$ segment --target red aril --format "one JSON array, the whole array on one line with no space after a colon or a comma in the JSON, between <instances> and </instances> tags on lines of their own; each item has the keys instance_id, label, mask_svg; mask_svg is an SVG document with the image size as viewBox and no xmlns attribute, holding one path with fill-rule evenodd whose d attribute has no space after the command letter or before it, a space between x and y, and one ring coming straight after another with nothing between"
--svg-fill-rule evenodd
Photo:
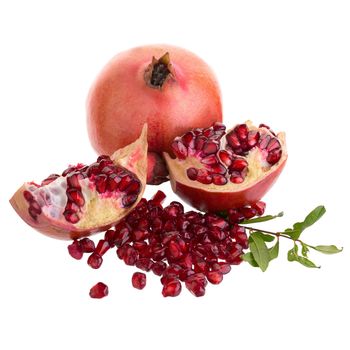
<instances>
[{"instance_id":1,"label":"red aril","mask_svg":"<svg viewBox=\"0 0 350 350\"><path fill-rule=\"evenodd\" d=\"M94 149L100 154L111 154L116 149L123 147L133 141L139 134L144 123L148 123L149 131L148 137L149 147L147 183L158 184L167 180L167 170L161 155L163 151L169 152L172 140L177 136L192 128L203 127L213 122L222 120L221 97L217 80L209 66L201 58L186 50L178 47L167 45L151 45L134 48L120 53L113 58L103 69L92 86L87 101L87 122L89 137ZM188 138L187 143L191 145L192 139Z\"/></svg>"},{"instance_id":2,"label":"red aril","mask_svg":"<svg viewBox=\"0 0 350 350\"><path fill-rule=\"evenodd\" d=\"M246 123L237 125L231 130L226 132L225 126L217 122L207 128L197 128L175 138L172 144L172 152L175 156L175 160L166 152L164 156L169 170L171 184L174 192L191 205L199 210L214 212L243 207L247 205L255 205L247 208L243 208L240 214L247 219L260 214L264 211L264 206L259 201L275 182L284 167L287 157L284 133L275 134L263 124L258 129L248 120ZM194 142L188 143L191 134Z\"/></svg>"},{"instance_id":3,"label":"red aril","mask_svg":"<svg viewBox=\"0 0 350 350\"><path fill-rule=\"evenodd\" d=\"M108 290L108 286L105 284L101 282L99 282L91 288L89 294L91 298L101 299L102 298L108 295L109 291Z\"/></svg>"},{"instance_id":4,"label":"red aril","mask_svg":"<svg viewBox=\"0 0 350 350\"><path fill-rule=\"evenodd\" d=\"M142 196L146 182L147 152L147 130L146 125L139 139L127 146L118 150L111 156L99 156L96 162L88 166L79 163L75 166L70 166L59 175L54 173L39 184L32 182L26 182L19 188L10 201L13 207L25 222L42 233L55 238L66 239L79 238L109 228L126 215L135 207ZM70 249L75 258L79 257L75 244ZM108 246L102 242L99 248L103 254ZM91 251L91 247L84 247L85 251Z\"/></svg>"}]
</instances>

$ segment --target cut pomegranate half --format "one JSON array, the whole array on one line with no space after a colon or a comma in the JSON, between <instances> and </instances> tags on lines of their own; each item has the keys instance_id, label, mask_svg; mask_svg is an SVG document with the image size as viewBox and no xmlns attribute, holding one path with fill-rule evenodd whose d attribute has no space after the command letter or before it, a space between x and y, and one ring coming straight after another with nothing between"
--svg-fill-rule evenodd
<instances>
[{"instance_id":1,"label":"cut pomegranate half","mask_svg":"<svg viewBox=\"0 0 350 350\"><path fill-rule=\"evenodd\" d=\"M147 172L147 126L145 125L139 138L133 143L117 151L111 156L99 156L96 162L88 166L81 164L67 168L61 175L53 174L44 180L39 185L33 182L26 182L19 188L10 200L12 206L25 222L42 233L55 238L66 239L76 239L108 228L115 224L132 210L142 197L145 187Z\"/></svg>"},{"instance_id":2,"label":"cut pomegranate half","mask_svg":"<svg viewBox=\"0 0 350 350\"><path fill-rule=\"evenodd\" d=\"M175 139L172 145L172 149L176 159L171 158L166 152L164 156L169 170L171 184L174 192L191 205L199 210L215 212L258 202L274 183L285 165L287 154L285 143L285 133L274 134L264 123L256 127L248 120L246 123L237 125L231 130L226 133L226 127L220 123L214 123L211 127L194 129Z\"/></svg>"}]
</instances>

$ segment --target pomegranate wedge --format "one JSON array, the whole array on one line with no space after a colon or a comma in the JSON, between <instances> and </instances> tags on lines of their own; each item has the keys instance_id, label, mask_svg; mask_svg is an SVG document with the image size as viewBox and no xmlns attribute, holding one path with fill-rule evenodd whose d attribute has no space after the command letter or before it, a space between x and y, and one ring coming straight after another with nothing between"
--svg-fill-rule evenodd
<instances>
[{"instance_id":1,"label":"pomegranate wedge","mask_svg":"<svg viewBox=\"0 0 350 350\"><path fill-rule=\"evenodd\" d=\"M68 167L61 175L53 174L42 181L40 185L33 182L26 182L19 188L10 200L11 204L21 218L28 224L40 232L51 237L62 239L76 239L109 228L130 212L137 204L142 197L145 187L147 171L147 126L145 125L139 138L133 143L116 151L111 157L103 155L98 157L96 162L88 166L81 164Z\"/></svg>"},{"instance_id":2,"label":"pomegranate wedge","mask_svg":"<svg viewBox=\"0 0 350 350\"><path fill-rule=\"evenodd\" d=\"M171 158L166 152L164 156L169 170L172 190L188 203L199 210L215 212L240 207L258 202L275 182L285 165L287 158L284 133L274 134L265 123L256 128L249 120L246 123L237 125L231 130L226 133L226 127L220 123L214 123L211 127L194 129L175 139L172 145L172 149L176 159Z\"/></svg>"}]
</instances>

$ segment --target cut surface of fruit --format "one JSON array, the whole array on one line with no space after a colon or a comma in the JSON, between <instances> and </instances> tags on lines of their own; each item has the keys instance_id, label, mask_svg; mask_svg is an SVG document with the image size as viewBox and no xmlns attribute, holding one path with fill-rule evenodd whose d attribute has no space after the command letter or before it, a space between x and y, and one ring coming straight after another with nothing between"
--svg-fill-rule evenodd
<instances>
[{"instance_id":1,"label":"cut surface of fruit","mask_svg":"<svg viewBox=\"0 0 350 350\"><path fill-rule=\"evenodd\" d=\"M70 166L59 175L54 173L39 184L32 182L26 182L19 188L10 201L13 207L25 222L42 233L55 238L66 239L74 239L98 232L112 226L129 213L142 197L146 181L147 171L147 126L145 126L140 137L133 143L117 151L110 157L105 155L99 156L95 162L88 166L81 164Z\"/></svg>"},{"instance_id":2,"label":"cut surface of fruit","mask_svg":"<svg viewBox=\"0 0 350 350\"><path fill-rule=\"evenodd\" d=\"M181 198L196 208L203 211L219 211L254 203L258 202L274 183L284 167L287 157L284 133L275 134L263 123L257 128L248 120L246 123L237 125L227 132L224 125L218 122L207 128L196 128L175 139L172 144L172 151L176 158L172 159L168 153L163 154L169 170L172 188Z\"/></svg>"}]
</instances>

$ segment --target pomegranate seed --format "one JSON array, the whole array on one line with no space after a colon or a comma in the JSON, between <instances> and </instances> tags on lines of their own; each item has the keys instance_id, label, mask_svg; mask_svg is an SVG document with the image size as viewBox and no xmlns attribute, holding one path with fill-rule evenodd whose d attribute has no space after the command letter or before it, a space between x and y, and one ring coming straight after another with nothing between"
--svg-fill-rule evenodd
<instances>
[{"instance_id":1,"label":"pomegranate seed","mask_svg":"<svg viewBox=\"0 0 350 350\"><path fill-rule=\"evenodd\" d=\"M71 256L75 259L79 260L82 258L83 254L83 250L80 242L76 240L75 240L69 245L68 246L68 251Z\"/></svg>"},{"instance_id":2,"label":"pomegranate seed","mask_svg":"<svg viewBox=\"0 0 350 350\"><path fill-rule=\"evenodd\" d=\"M275 149L280 149L281 147L280 142L276 139L278 138L272 138L269 143L266 150L271 151Z\"/></svg>"},{"instance_id":3,"label":"pomegranate seed","mask_svg":"<svg viewBox=\"0 0 350 350\"><path fill-rule=\"evenodd\" d=\"M83 252L86 253L90 253L94 251L95 249L95 245L93 241L91 239L87 238L84 238L80 240L81 247Z\"/></svg>"},{"instance_id":4,"label":"pomegranate seed","mask_svg":"<svg viewBox=\"0 0 350 350\"><path fill-rule=\"evenodd\" d=\"M107 230L104 235L104 238L108 243L110 247L111 248L115 246L115 240L116 232L117 231L109 229L111 230Z\"/></svg>"},{"instance_id":5,"label":"pomegranate seed","mask_svg":"<svg viewBox=\"0 0 350 350\"><path fill-rule=\"evenodd\" d=\"M40 205L34 200L33 199L30 203L30 207L29 207L33 212L34 213L38 215L40 215L42 211Z\"/></svg>"},{"instance_id":6,"label":"pomegranate seed","mask_svg":"<svg viewBox=\"0 0 350 350\"><path fill-rule=\"evenodd\" d=\"M218 160L215 154L211 154L211 155L205 157L201 159L201 163L204 164L209 165L213 165L218 163Z\"/></svg>"},{"instance_id":7,"label":"pomegranate seed","mask_svg":"<svg viewBox=\"0 0 350 350\"><path fill-rule=\"evenodd\" d=\"M105 284L101 282L99 282L91 288L89 294L91 298L101 299L102 298L108 295L109 291L108 290L108 286Z\"/></svg>"},{"instance_id":8,"label":"pomegranate seed","mask_svg":"<svg viewBox=\"0 0 350 350\"><path fill-rule=\"evenodd\" d=\"M246 124L241 124L237 126L236 126L234 130L238 137L240 141L245 141L247 139L249 130Z\"/></svg>"},{"instance_id":9,"label":"pomegranate seed","mask_svg":"<svg viewBox=\"0 0 350 350\"><path fill-rule=\"evenodd\" d=\"M208 184L212 183L212 177L207 171L203 169L199 169L197 175L197 181L202 183L204 184Z\"/></svg>"},{"instance_id":10,"label":"pomegranate seed","mask_svg":"<svg viewBox=\"0 0 350 350\"><path fill-rule=\"evenodd\" d=\"M245 219L242 213L235 209L230 209L228 212L229 221L231 224L238 223L244 220Z\"/></svg>"},{"instance_id":11,"label":"pomegranate seed","mask_svg":"<svg viewBox=\"0 0 350 350\"><path fill-rule=\"evenodd\" d=\"M136 194L129 194L131 195L127 195L123 197L122 201L123 207L128 207L135 203L137 199L138 195Z\"/></svg>"},{"instance_id":12,"label":"pomegranate seed","mask_svg":"<svg viewBox=\"0 0 350 350\"><path fill-rule=\"evenodd\" d=\"M161 276L164 272L166 269L166 264L164 262L160 261L153 263L153 264L151 268L152 272L156 275Z\"/></svg>"},{"instance_id":13,"label":"pomegranate seed","mask_svg":"<svg viewBox=\"0 0 350 350\"><path fill-rule=\"evenodd\" d=\"M142 290L146 285L146 276L144 273L136 272L135 272L132 277L132 284L134 288Z\"/></svg>"},{"instance_id":14,"label":"pomegranate seed","mask_svg":"<svg viewBox=\"0 0 350 350\"><path fill-rule=\"evenodd\" d=\"M260 133L257 131L253 131L255 130L248 132L248 137L247 144L251 147L253 147L257 145L260 138Z\"/></svg>"},{"instance_id":15,"label":"pomegranate seed","mask_svg":"<svg viewBox=\"0 0 350 350\"><path fill-rule=\"evenodd\" d=\"M209 282L213 284L218 284L222 282L223 278L223 276L221 272L217 271L211 271L206 273L208 274L206 275Z\"/></svg>"},{"instance_id":16,"label":"pomegranate seed","mask_svg":"<svg viewBox=\"0 0 350 350\"><path fill-rule=\"evenodd\" d=\"M244 207L240 209L240 211L246 219L248 219L252 218L257 215L257 213L256 209L255 209L251 207Z\"/></svg>"},{"instance_id":17,"label":"pomegranate seed","mask_svg":"<svg viewBox=\"0 0 350 350\"><path fill-rule=\"evenodd\" d=\"M103 239L99 240L99 241L95 250L95 253L101 256L102 256L110 249L110 245L109 242Z\"/></svg>"},{"instance_id":18,"label":"pomegranate seed","mask_svg":"<svg viewBox=\"0 0 350 350\"><path fill-rule=\"evenodd\" d=\"M261 137L259 144L259 148L261 149L265 149L267 146L271 138L271 136L269 135L265 135Z\"/></svg>"},{"instance_id":19,"label":"pomegranate seed","mask_svg":"<svg viewBox=\"0 0 350 350\"><path fill-rule=\"evenodd\" d=\"M68 200L74 203L80 207L84 206L85 202L84 198L80 190L79 190L75 188L70 188L66 191L68 199Z\"/></svg>"},{"instance_id":20,"label":"pomegranate seed","mask_svg":"<svg viewBox=\"0 0 350 350\"><path fill-rule=\"evenodd\" d=\"M195 140L195 149L199 151L203 149L205 142L206 144L207 138L203 136L197 136Z\"/></svg>"},{"instance_id":21,"label":"pomegranate seed","mask_svg":"<svg viewBox=\"0 0 350 350\"><path fill-rule=\"evenodd\" d=\"M233 131L232 131L226 135L226 139L229 146L230 146L234 149L240 148L241 144L236 133Z\"/></svg>"},{"instance_id":22,"label":"pomegranate seed","mask_svg":"<svg viewBox=\"0 0 350 350\"><path fill-rule=\"evenodd\" d=\"M267 162L271 164L272 165L276 164L280 159L282 155L282 150L280 149L275 149L268 153L267 159L266 157Z\"/></svg>"},{"instance_id":23,"label":"pomegranate seed","mask_svg":"<svg viewBox=\"0 0 350 350\"><path fill-rule=\"evenodd\" d=\"M253 204L252 205L253 208L257 211L257 215L261 216L262 215L263 215L265 211L266 205L264 202L260 201L257 202Z\"/></svg>"},{"instance_id":24,"label":"pomegranate seed","mask_svg":"<svg viewBox=\"0 0 350 350\"><path fill-rule=\"evenodd\" d=\"M189 179L195 181L193 180L197 180L197 173L198 173L197 169L196 169L192 167L192 168L187 169L187 175Z\"/></svg>"},{"instance_id":25,"label":"pomegranate seed","mask_svg":"<svg viewBox=\"0 0 350 350\"><path fill-rule=\"evenodd\" d=\"M107 191L113 192L113 191L117 190L118 186L119 182L120 184L121 179L118 175L114 174L110 174L107 179L106 187Z\"/></svg>"},{"instance_id":26,"label":"pomegranate seed","mask_svg":"<svg viewBox=\"0 0 350 350\"><path fill-rule=\"evenodd\" d=\"M181 292L181 285L180 281L176 280L171 280L173 281L170 281L166 284L163 286L162 295L165 297L173 297L178 296Z\"/></svg>"},{"instance_id":27,"label":"pomegranate seed","mask_svg":"<svg viewBox=\"0 0 350 350\"><path fill-rule=\"evenodd\" d=\"M69 210L65 210L63 214L66 220L67 221L73 224L77 223L80 219L77 213L74 212Z\"/></svg>"},{"instance_id":28,"label":"pomegranate seed","mask_svg":"<svg viewBox=\"0 0 350 350\"><path fill-rule=\"evenodd\" d=\"M150 271L153 265L153 262L148 258L140 258L140 259L136 261L135 266L140 269L146 271Z\"/></svg>"},{"instance_id":29,"label":"pomegranate seed","mask_svg":"<svg viewBox=\"0 0 350 350\"><path fill-rule=\"evenodd\" d=\"M135 265L135 264L138 259L139 255L136 249L135 248L130 246L125 251L123 258L125 264L130 266Z\"/></svg>"},{"instance_id":30,"label":"pomegranate seed","mask_svg":"<svg viewBox=\"0 0 350 350\"><path fill-rule=\"evenodd\" d=\"M192 148L194 148L194 138L195 138L194 134L190 131L191 132L188 132L182 136L181 140L185 146Z\"/></svg>"},{"instance_id":31,"label":"pomegranate seed","mask_svg":"<svg viewBox=\"0 0 350 350\"><path fill-rule=\"evenodd\" d=\"M127 175L122 178L120 183L119 184L119 190L122 191L122 192L127 190L128 186L132 183L133 179L132 176L128 175Z\"/></svg>"},{"instance_id":32,"label":"pomegranate seed","mask_svg":"<svg viewBox=\"0 0 350 350\"><path fill-rule=\"evenodd\" d=\"M237 158L233 160L231 166L230 165L230 170L235 171L241 172L243 170L248 166L248 162L244 159Z\"/></svg>"},{"instance_id":33,"label":"pomegranate seed","mask_svg":"<svg viewBox=\"0 0 350 350\"><path fill-rule=\"evenodd\" d=\"M187 149L185 145L180 141L174 141L171 146L174 153L178 159L186 159L187 155Z\"/></svg>"},{"instance_id":34,"label":"pomegranate seed","mask_svg":"<svg viewBox=\"0 0 350 350\"><path fill-rule=\"evenodd\" d=\"M231 271L231 267L228 263L222 262L218 262L220 263L216 263L215 267L215 271L219 271L222 274L227 274Z\"/></svg>"},{"instance_id":35,"label":"pomegranate seed","mask_svg":"<svg viewBox=\"0 0 350 350\"><path fill-rule=\"evenodd\" d=\"M185 280L186 289L187 288L195 297L200 297L205 295L205 287L206 283L205 276L202 274L194 274L190 276Z\"/></svg>"},{"instance_id":36,"label":"pomegranate seed","mask_svg":"<svg viewBox=\"0 0 350 350\"><path fill-rule=\"evenodd\" d=\"M109 156L107 155L100 155L99 157L98 155L97 162L99 163L103 160L104 160L110 161L111 160Z\"/></svg>"},{"instance_id":37,"label":"pomegranate seed","mask_svg":"<svg viewBox=\"0 0 350 350\"><path fill-rule=\"evenodd\" d=\"M209 155L217 152L219 148L219 146L218 144L211 141L209 141L205 143L202 149L203 153L207 155Z\"/></svg>"},{"instance_id":38,"label":"pomegranate seed","mask_svg":"<svg viewBox=\"0 0 350 350\"><path fill-rule=\"evenodd\" d=\"M96 253L92 253L89 257L87 261L88 264L91 268L96 269L100 268L100 265L101 267L103 261L102 257L98 254Z\"/></svg>"},{"instance_id":39,"label":"pomegranate seed","mask_svg":"<svg viewBox=\"0 0 350 350\"><path fill-rule=\"evenodd\" d=\"M214 130L211 128L207 128L205 129L204 129L202 133L203 133L203 137L204 136L207 138L209 138L214 135Z\"/></svg>"},{"instance_id":40,"label":"pomegranate seed","mask_svg":"<svg viewBox=\"0 0 350 350\"><path fill-rule=\"evenodd\" d=\"M217 164L210 166L210 169L212 173L224 175L226 172L226 168L221 164Z\"/></svg>"},{"instance_id":41,"label":"pomegranate seed","mask_svg":"<svg viewBox=\"0 0 350 350\"><path fill-rule=\"evenodd\" d=\"M151 200L152 200L152 203L156 204L154 205L158 205L162 204L162 203L166 197L166 196L163 191L158 190L154 196L153 196Z\"/></svg>"},{"instance_id":42,"label":"pomegranate seed","mask_svg":"<svg viewBox=\"0 0 350 350\"><path fill-rule=\"evenodd\" d=\"M218 155L219 155L220 160L228 167L231 165L232 161L231 157L232 157L228 152L224 150L220 150Z\"/></svg>"},{"instance_id":43,"label":"pomegranate seed","mask_svg":"<svg viewBox=\"0 0 350 350\"><path fill-rule=\"evenodd\" d=\"M25 197L26 201L30 202L34 200L34 199L33 195L28 191L26 189L23 193L24 199Z\"/></svg>"},{"instance_id":44,"label":"pomegranate seed","mask_svg":"<svg viewBox=\"0 0 350 350\"><path fill-rule=\"evenodd\" d=\"M43 186L47 185L55 180L59 177L61 176L57 174L51 174L48 178L45 179L41 182L41 186Z\"/></svg>"},{"instance_id":45,"label":"pomegranate seed","mask_svg":"<svg viewBox=\"0 0 350 350\"><path fill-rule=\"evenodd\" d=\"M212 177L213 182L216 186L217 185L221 186L227 184L227 182L228 182L226 177L222 175L218 174L213 174Z\"/></svg>"},{"instance_id":46,"label":"pomegranate seed","mask_svg":"<svg viewBox=\"0 0 350 350\"><path fill-rule=\"evenodd\" d=\"M107 175L103 174L102 174L95 176L95 183L96 189L98 193L104 193L106 191L107 185Z\"/></svg>"},{"instance_id":47,"label":"pomegranate seed","mask_svg":"<svg viewBox=\"0 0 350 350\"><path fill-rule=\"evenodd\" d=\"M83 178L83 175L75 172L76 173L69 174L67 177L67 186L73 188L80 189L80 185L79 180Z\"/></svg>"},{"instance_id":48,"label":"pomegranate seed","mask_svg":"<svg viewBox=\"0 0 350 350\"><path fill-rule=\"evenodd\" d=\"M232 174L230 178L230 180L232 183L239 184L243 182L244 180L242 176L234 174Z\"/></svg>"}]
</instances>

